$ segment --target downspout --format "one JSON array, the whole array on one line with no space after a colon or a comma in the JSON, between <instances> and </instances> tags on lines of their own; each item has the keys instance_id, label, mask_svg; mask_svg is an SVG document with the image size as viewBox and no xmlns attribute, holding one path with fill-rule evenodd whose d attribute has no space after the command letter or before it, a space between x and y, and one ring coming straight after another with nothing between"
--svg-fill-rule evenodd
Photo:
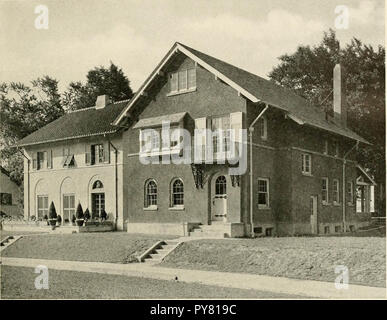
<instances>
[{"instance_id":1,"label":"downspout","mask_svg":"<svg viewBox=\"0 0 387 320\"><path fill-rule=\"evenodd\" d=\"M117 230L118 212L118 175L117 166L118 150L112 143L109 139L109 142L110 146L114 149L115 157L114 169L115 181L115 230Z\"/></svg>"},{"instance_id":2,"label":"downspout","mask_svg":"<svg viewBox=\"0 0 387 320\"><path fill-rule=\"evenodd\" d=\"M342 206L342 210L343 228L343 232L346 232L346 175L345 171L346 165L346 159L349 154L356 148L358 147L359 143L359 141L357 141L355 145L343 156L343 163L342 182L343 180L342 187L342 197L343 201ZM353 186L354 189L356 186ZM354 190L352 191L355 192Z\"/></svg>"},{"instance_id":3,"label":"downspout","mask_svg":"<svg viewBox=\"0 0 387 320\"><path fill-rule=\"evenodd\" d=\"M252 151L253 153L252 142L252 135L254 131L254 127L255 123L259 120L266 111L268 108L268 104L264 104L266 105L265 107L255 119L251 124L249 127L249 134L250 154L250 166L249 170L250 178L250 215L251 235L252 239L254 236L254 223L253 214L254 210L253 209L254 205L253 198L253 158Z\"/></svg>"},{"instance_id":4,"label":"downspout","mask_svg":"<svg viewBox=\"0 0 387 320\"><path fill-rule=\"evenodd\" d=\"M28 201L27 207L27 211L28 215L27 219L29 220L30 216L30 164L31 160L18 148L16 149L22 154L25 159L27 159L27 195L27 203Z\"/></svg>"}]
</instances>

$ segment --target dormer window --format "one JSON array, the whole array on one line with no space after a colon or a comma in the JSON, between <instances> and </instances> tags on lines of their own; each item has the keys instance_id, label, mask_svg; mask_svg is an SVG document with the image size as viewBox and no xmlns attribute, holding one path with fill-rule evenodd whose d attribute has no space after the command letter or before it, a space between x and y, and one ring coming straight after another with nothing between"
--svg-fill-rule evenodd
<instances>
[{"instance_id":1,"label":"dormer window","mask_svg":"<svg viewBox=\"0 0 387 320\"><path fill-rule=\"evenodd\" d=\"M188 69L173 73L170 74L170 94L181 93L192 91L196 89L196 69L194 68L192 69Z\"/></svg>"}]
</instances>

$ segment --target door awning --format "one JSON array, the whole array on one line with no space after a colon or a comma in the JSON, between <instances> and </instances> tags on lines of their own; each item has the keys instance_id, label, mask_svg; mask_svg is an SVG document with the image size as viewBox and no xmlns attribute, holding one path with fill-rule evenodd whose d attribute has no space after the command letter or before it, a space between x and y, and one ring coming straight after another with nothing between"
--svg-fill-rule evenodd
<instances>
[{"instance_id":1,"label":"door awning","mask_svg":"<svg viewBox=\"0 0 387 320\"><path fill-rule=\"evenodd\" d=\"M133 128L145 128L156 127L160 127L164 121L168 121L171 124L175 124L180 123L183 119L187 113L188 112L184 112L180 113L165 115L157 117L148 118L142 119L141 118Z\"/></svg>"}]
</instances>

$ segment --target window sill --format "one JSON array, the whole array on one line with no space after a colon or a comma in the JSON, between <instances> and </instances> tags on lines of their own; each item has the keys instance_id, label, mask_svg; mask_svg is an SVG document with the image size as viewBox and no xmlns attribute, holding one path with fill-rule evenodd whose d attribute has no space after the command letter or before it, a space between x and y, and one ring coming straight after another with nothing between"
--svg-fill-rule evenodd
<instances>
[{"instance_id":1,"label":"window sill","mask_svg":"<svg viewBox=\"0 0 387 320\"><path fill-rule=\"evenodd\" d=\"M154 207L144 207L143 210L146 211L157 211L158 210L157 206L152 206Z\"/></svg>"},{"instance_id":2,"label":"window sill","mask_svg":"<svg viewBox=\"0 0 387 320\"><path fill-rule=\"evenodd\" d=\"M187 93L194 92L197 90L195 86L194 88L192 88L184 90L173 92L168 93L167 96L167 97L183 94Z\"/></svg>"},{"instance_id":3,"label":"window sill","mask_svg":"<svg viewBox=\"0 0 387 320\"><path fill-rule=\"evenodd\" d=\"M175 148L170 148L172 149L167 149L155 151L145 152L140 152L139 155L141 158L154 157L166 155L173 155L180 154L181 150L179 147L179 149Z\"/></svg>"},{"instance_id":4,"label":"window sill","mask_svg":"<svg viewBox=\"0 0 387 320\"><path fill-rule=\"evenodd\" d=\"M272 208L270 206L260 205L258 205L258 209L263 210L269 210Z\"/></svg>"},{"instance_id":5,"label":"window sill","mask_svg":"<svg viewBox=\"0 0 387 320\"><path fill-rule=\"evenodd\" d=\"M169 210L174 211L184 211L185 209L185 207L183 206L176 206L172 207L169 207Z\"/></svg>"},{"instance_id":6,"label":"window sill","mask_svg":"<svg viewBox=\"0 0 387 320\"><path fill-rule=\"evenodd\" d=\"M305 176L312 177L312 174L310 173L302 172L302 175Z\"/></svg>"},{"instance_id":7,"label":"window sill","mask_svg":"<svg viewBox=\"0 0 387 320\"><path fill-rule=\"evenodd\" d=\"M327 206L332 205L330 203L326 202L322 202L323 207L324 206Z\"/></svg>"},{"instance_id":8,"label":"window sill","mask_svg":"<svg viewBox=\"0 0 387 320\"><path fill-rule=\"evenodd\" d=\"M341 204L336 202L334 202L333 205L336 206L341 206Z\"/></svg>"}]
</instances>

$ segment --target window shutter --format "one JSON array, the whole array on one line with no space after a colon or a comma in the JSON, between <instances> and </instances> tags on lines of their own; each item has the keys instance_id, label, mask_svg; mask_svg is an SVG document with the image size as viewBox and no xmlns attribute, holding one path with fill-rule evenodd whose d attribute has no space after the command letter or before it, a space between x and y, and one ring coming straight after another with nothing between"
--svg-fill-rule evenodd
<instances>
[{"instance_id":1,"label":"window shutter","mask_svg":"<svg viewBox=\"0 0 387 320\"><path fill-rule=\"evenodd\" d=\"M236 155L234 156L240 157L240 152L242 152L242 149L241 151L243 140L242 142L243 137L240 131L243 127L243 122L242 124L243 118L243 113L241 112L235 112L230 114L230 128L234 137L233 141L230 143L234 145L231 148L232 152L235 148Z\"/></svg>"},{"instance_id":2,"label":"window shutter","mask_svg":"<svg viewBox=\"0 0 387 320\"><path fill-rule=\"evenodd\" d=\"M104 162L106 163L110 163L110 143L108 142L104 144Z\"/></svg>"},{"instance_id":3,"label":"window shutter","mask_svg":"<svg viewBox=\"0 0 387 320\"><path fill-rule=\"evenodd\" d=\"M202 117L204 118L199 118L195 119L195 134L194 141L195 145L194 150L194 159L200 161L201 161L206 159L206 154L207 138L206 133L207 125L207 121L206 117Z\"/></svg>"},{"instance_id":4,"label":"window shutter","mask_svg":"<svg viewBox=\"0 0 387 320\"><path fill-rule=\"evenodd\" d=\"M33 169L37 169L37 154L35 151L32 156L33 157L32 161L32 165Z\"/></svg>"},{"instance_id":5,"label":"window shutter","mask_svg":"<svg viewBox=\"0 0 387 320\"><path fill-rule=\"evenodd\" d=\"M90 165L91 163L91 146L87 145L85 145L85 163L86 165Z\"/></svg>"},{"instance_id":6,"label":"window shutter","mask_svg":"<svg viewBox=\"0 0 387 320\"><path fill-rule=\"evenodd\" d=\"M50 169L53 167L52 164L52 150L49 150L47 153L47 168L51 168Z\"/></svg>"}]
</instances>

